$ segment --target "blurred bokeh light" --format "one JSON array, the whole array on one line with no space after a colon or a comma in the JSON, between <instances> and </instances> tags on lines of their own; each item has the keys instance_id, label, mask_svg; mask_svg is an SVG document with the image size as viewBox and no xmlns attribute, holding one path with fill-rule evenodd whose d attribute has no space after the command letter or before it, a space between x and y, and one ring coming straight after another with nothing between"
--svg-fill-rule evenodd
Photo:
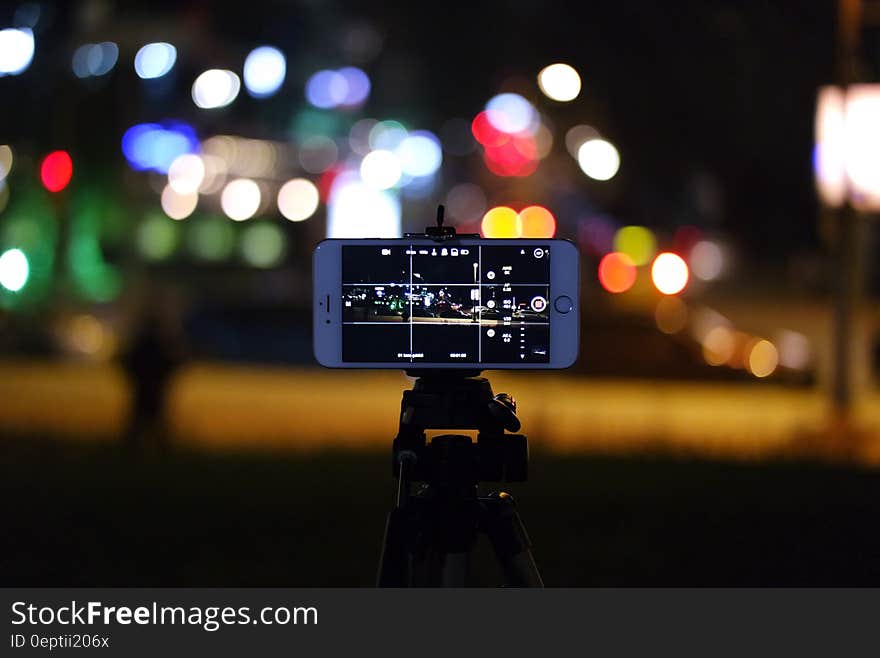
<instances>
[{"instance_id":1,"label":"blurred bokeh light","mask_svg":"<svg viewBox=\"0 0 880 658\"><path fill-rule=\"evenodd\" d=\"M286 75L286 59L282 52L272 46L261 46L251 51L245 60L243 70L244 84L251 95L258 98L268 97L277 92L283 83Z\"/></svg>"},{"instance_id":2,"label":"blurred bokeh light","mask_svg":"<svg viewBox=\"0 0 880 658\"><path fill-rule=\"evenodd\" d=\"M521 231L520 220L518 214L514 209L504 206L499 206L490 209L486 212L481 221L481 232L484 238L514 238L518 237Z\"/></svg>"},{"instance_id":3,"label":"blurred bokeh light","mask_svg":"<svg viewBox=\"0 0 880 658\"><path fill-rule=\"evenodd\" d=\"M20 249L14 248L6 251L0 254L0 284L6 289L12 292L17 292L21 290L27 282L29 274L29 264L26 255Z\"/></svg>"},{"instance_id":4,"label":"blurred bokeh light","mask_svg":"<svg viewBox=\"0 0 880 658\"><path fill-rule=\"evenodd\" d=\"M194 103L199 107L205 109L212 109L225 107L234 101L239 93L241 84L238 75L229 70L211 69L200 74L193 83L192 96Z\"/></svg>"},{"instance_id":5,"label":"blurred bokeh light","mask_svg":"<svg viewBox=\"0 0 880 658\"><path fill-rule=\"evenodd\" d=\"M261 192L257 183L249 179L236 179L226 184L221 194L221 205L224 213L231 219L238 221L246 220L254 216L260 207L261 199Z\"/></svg>"},{"instance_id":6,"label":"blurred bokeh light","mask_svg":"<svg viewBox=\"0 0 880 658\"><path fill-rule=\"evenodd\" d=\"M594 138L581 144L577 152L577 160L584 173L591 178L600 181L606 181L614 177L620 167L620 157L618 151L610 142L602 139Z\"/></svg>"},{"instance_id":7,"label":"blurred bokeh light","mask_svg":"<svg viewBox=\"0 0 880 658\"><path fill-rule=\"evenodd\" d=\"M163 190L161 196L161 206L166 215L172 219L177 220L182 220L189 216L195 211L199 197L196 189L181 191L170 182Z\"/></svg>"},{"instance_id":8,"label":"blurred bokeh light","mask_svg":"<svg viewBox=\"0 0 880 658\"><path fill-rule=\"evenodd\" d=\"M552 213L546 208L537 205L524 208L519 214L519 231L517 237L528 238L551 238L555 236L556 230L556 221Z\"/></svg>"},{"instance_id":9,"label":"blurred bokeh light","mask_svg":"<svg viewBox=\"0 0 880 658\"><path fill-rule=\"evenodd\" d=\"M626 254L633 263L638 266L648 263L653 257L656 251L656 240L650 229L642 226L626 226L619 229L615 234L613 244L615 251Z\"/></svg>"},{"instance_id":10,"label":"blurred bokeh light","mask_svg":"<svg viewBox=\"0 0 880 658\"><path fill-rule=\"evenodd\" d=\"M395 186L400 180L402 173L400 163L394 153L390 151L380 149L371 152L361 161L360 170L361 178L366 184L377 189L384 190Z\"/></svg>"},{"instance_id":11,"label":"blurred bokeh light","mask_svg":"<svg viewBox=\"0 0 880 658\"><path fill-rule=\"evenodd\" d=\"M34 55L35 45L33 32L29 29L19 29L7 28L0 30L0 78L4 75L17 75L23 73L30 65Z\"/></svg>"},{"instance_id":12,"label":"blurred bokeh light","mask_svg":"<svg viewBox=\"0 0 880 658\"><path fill-rule=\"evenodd\" d=\"M651 273L652 279L657 290L666 295L672 295L680 293L686 287L689 277L689 269L684 260L675 253L665 252L658 255L652 264Z\"/></svg>"},{"instance_id":13,"label":"blurred bokeh light","mask_svg":"<svg viewBox=\"0 0 880 658\"><path fill-rule=\"evenodd\" d=\"M613 293L623 293L630 289L636 281L637 273L636 267L632 260L626 253L613 252L606 255L600 260L598 270L599 282L606 291Z\"/></svg>"},{"instance_id":14,"label":"blurred bokeh light","mask_svg":"<svg viewBox=\"0 0 880 658\"><path fill-rule=\"evenodd\" d=\"M79 47L74 53L71 64L74 75L79 78L85 78L93 76L102 76L108 74L115 66L118 58L119 48L115 42L102 42L85 44Z\"/></svg>"},{"instance_id":15,"label":"blurred bokeh light","mask_svg":"<svg viewBox=\"0 0 880 658\"><path fill-rule=\"evenodd\" d=\"M543 68L538 75L538 81L541 91L550 99L561 102L568 102L573 100L579 95L581 88L581 79L576 70L568 64L556 63Z\"/></svg>"},{"instance_id":16,"label":"blurred bokeh light","mask_svg":"<svg viewBox=\"0 0 880 658\"><path fill-rule=\"evenodd\" d=\"M46 156L43 160L40 169L40 177L43 184L46 189L51 192L59 192L65 188L71 180L73 173L73 164L70 155L65 151L54 151Z\"/></svg>"},{"instance_id":17,"label":"blurred bokeh light","mask_svg":"<svg viewBox=\"0 0 880 658\"><path fill-rule=\"evenodd\" d=\"M174 66L177 58L177 50L172 44L164 42L153 42L145 45L139 49L135 56L134 67L137 75L143 79L152 79L159 78L169 73Z\"/></svg>"},{"instance_id":18,"label":"blurred bokeh light","mask_svg":"<svg viewBox=\"0 0 880 658\"><path fill-rule=\"evenodd\" d=\"M333 181L329 196L328 209L327 238L401 237L401 209L399 199L386 191L364 183L356 172L346 172L338 175Z\"/></svg>"},{"instance_id":19,"label":"blurred bokeh light","mask_svg":"<svg viewBox=\"0 0 880 658\"><path fill-rule=\"evenodd\" d=\"M749 370L757 377L762 378L771 375L775 370L778 364L778 352L774 345L769 341L761 339L755 342L749 351L748 362Z\"/></svg>"},{"instance_id":20,"label":"blurred bokeh light","mask_svg":"<svg viewBox=\"0 0 880 658\"><path fill-rule=\"evenodd\" d=\"M279 190L277 198L278 211L286 218L295 222L303 221L315 214L319 204L319 193L317 188L310 180L298 178L286 182Z\"/></svg>"}]
</instances>

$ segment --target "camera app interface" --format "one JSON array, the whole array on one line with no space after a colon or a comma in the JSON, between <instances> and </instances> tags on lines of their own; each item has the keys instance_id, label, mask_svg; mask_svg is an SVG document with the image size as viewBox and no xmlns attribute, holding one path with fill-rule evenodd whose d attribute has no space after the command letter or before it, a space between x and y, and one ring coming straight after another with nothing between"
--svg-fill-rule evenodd
<instances>
[{"instance_id":1,"label":"camera app interface","mask_svg":"<svg viewBox=\"0 0 880 658\"><path fill-rule=\"evenodd\" d=\"M549 363L549 308L550 252L548 246L496 246L492 245L452 246L439 243L435 245L347 246L342 247L343 361L355 362L448 363Z\"/></svg>"}]
</instances>

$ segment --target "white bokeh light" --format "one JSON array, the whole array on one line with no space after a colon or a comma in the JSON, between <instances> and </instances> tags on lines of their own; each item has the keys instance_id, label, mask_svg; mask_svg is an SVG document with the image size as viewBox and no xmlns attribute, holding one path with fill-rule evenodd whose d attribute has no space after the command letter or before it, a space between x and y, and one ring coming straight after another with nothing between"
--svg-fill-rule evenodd
<instances>
[{"instance_id":1,"label":"white bokeh light","mask_svg":"<svg viewBox=\"0 0 880 658\"><path fill-rule=\"evenodd\" d=\"M221 195L221 208L228 217L236 221L243 221L253 217L259 208L261 200L261 192L257 183L249 179L237 179L228 183L224 188Z\"/></svg>"},{"instance_id":2,"label":"white bokeh light","mask_svg":"<svg viewBox=\"0 0 880 658\"><path fill-rule=\"evenodd\" d=\"M166 215L172 219L177 220L183 220L194 212L198 203L198 195L197 191L185 193L181 193L175 190L170 183L163 190L161 197L161 206Z\"/></svg>"},{"instance_id":3,"label":"white bokeh light","mask_svg":"<svg viewBox=\"0 0 880 658\"><path fill-rule=\"evenodd\" d=\"M277 201L279 212L288 220L296 222L303 221L311 217L317 209L319 204L319 193L317 188L310 180L300 178L287 181L279 190Z\"/></svg>"},{"instance_id":4,"label":"white bokeh light","mask_svg":"<svg viewBox=\"0 0 880 658\"><path fill-rule=\"evenodd\" d=\"M579 95L581 88L581 78L575 69L569 65L562 63L556 63L546 67L538 74L538 83L541 90L548 98L561 102L567 102L573 100Z\"/></svg>"},{"instance_id":5,"label":"white bokeh light","mask_svg":"<svg viewBox=\"0 0 880 658\"><path fill-rule=\"evenodd\" d=\"M608 141L601 139L591 139L582 144L578 150L578 163L583 172L592 179L603 181L611 179L618 171L620 164L620 158L617 149Z\"/></svg>"},{"instance_id":6,"label":"white bokeh light","mask_svg":"<svg viewBox=\"0 0 880 658\"><path fill-rule=\"evenodd\" d=\"M364 157L360 167L360 172L363 182L372 187L382 190L391 188L399 182L402 174L400 163L393 152L385 150L375 150Z\"/></svg>"},{"instance_id":7,"label":"white bokeh light","mask_svg":"<svg viewBox=\"0 0 880 658\"><path fill-rule=\"evenodd\" d=\"M332 186L328 206L327 238L365 238L369 237L390 238L401 237L401 212L400 203L396 196L389 192L372 187L362 182L355 172L348 172L339 175Z\"/></svg>"},{"instance_id":8,"label":"white bokeh light","mask_svg":"<svg viewBox=\"0 0 880 658\"><path fill-rule=\"evenodd\" d=\"M282 52L272 46L261 46L250 52L245 61L243 71L244 84L251 95L258 98L268 97L277 92L283 83L286 75L286 58Z\"/></svg>"},{"instance_id":9,"label":"white bokeh light","mask_svg":"<svg viewBox=\"0 0 880 658\"><path fill-rule=\"evenodd\" d=\"M28 261L24 253L19 249L15 249L6 250L0 257L0 284L4 288L12 292L17 292L23 288L27 281L29 274L29 266Z\"/></svg>"},{"instance_id":10,"label":"white bokeh light","mask_svg":"<svg viewBox=\"0 0 880 658\"><path fill-rule=\"evenodd\" d=\"M537 113L531 103L519 94L511 93L503 93L493 97L486 105L487 118L496 129L511 134L522 132L534 126L537 117Z\"/></svg>"},{"instance_id":11,"label":"white bokeh light","mask_svg":"<svg viewBox=\"0 0 880 658\"><path fill-rule=\"evenodd\" d=\"M658 255L654 261L651 271L652 280L659 292L668 295L678 294L686 287L689 277L688 267L684 260L676 254L670 252L666 252Z\"/></svg>"},{"instance_id":12,"label":"white bokeh light","mask_svg":"<svg viewBox=\"0 0 880 658\"><path fill-rule=\"evenodd\" d=\"M238 76L230 70L212 69L199 74L192 87L192 97L195 104L199 107L205 109L212 109L227 106L235 100L240 90L240 81Z\"/></svg>"},{"instance_id":13,"label":"white bokeh light","mask_svg":"<svg viewBox=\"0 0 880 658\"><path fill-rule=\"evenodd\" d=\"M848 182L850 201L854 207L861 209L880 209L880 123L877 118L880 114L880 84L856 84L849 87L846 92L845 125L843 144L844 166Z\"/></svg>"},{"instance_id":14,"label":"white bokeh light","mask_svg":"<svg viewBox=\"0 0 880 658\"><path fill-rule=\"evenodd\" d=\"M690 266L692 271L697 278L706 281L711 281L716 279L721 275L724 264L723 254L721 248L714 242L707 240L703 240L696 243L691 250L690 255Z\"/></svg>"},{"instance_id":15,"label":"white bokeh light","mask_svg":"<svg viewBox=\"0 0 880 658\"><path fill-rule=\"evenodd\" d=\"M168 171L168 179L170 187L179 194L192 194L198 192L205 178L206 171L204 162L200 156L195 154L182 154L172 161Z\"/></svg>"},{"instance_id":16,"label":"white bokeh light","mask_svg":"<svg viewBox=\"0 0 880 658\"><path fill-rule=\"evenodd\" d=\"M0 30L0 76L7 75L18 75L27 69L33 58L35 47L33 32L29 29L17 29L9 28Z\"/></svg>"}]
</instances>

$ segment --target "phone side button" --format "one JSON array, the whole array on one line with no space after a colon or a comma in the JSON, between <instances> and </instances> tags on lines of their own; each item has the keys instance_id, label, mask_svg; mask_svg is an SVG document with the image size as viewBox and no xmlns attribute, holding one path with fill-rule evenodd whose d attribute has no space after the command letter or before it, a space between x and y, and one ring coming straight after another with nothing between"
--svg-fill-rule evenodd
<instances>
[{"instance_id":1,"label":"phone side button","mask_svg":"<svg viewBox=\"0 0 880 658\"><path fill-rule=\"evenodd\" d=\"M569 313L573 308L573 303L570 297L563 295L556 298L554 304L556 311L563 314Z\"/></svg>"}]
</instances>

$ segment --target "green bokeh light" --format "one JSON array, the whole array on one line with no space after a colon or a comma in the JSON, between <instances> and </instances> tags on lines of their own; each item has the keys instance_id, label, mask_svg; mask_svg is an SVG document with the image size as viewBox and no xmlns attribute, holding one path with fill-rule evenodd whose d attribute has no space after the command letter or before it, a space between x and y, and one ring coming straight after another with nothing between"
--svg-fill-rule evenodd
<instances>
[{"instance_id":1,"label":"green bokeh light","mask_svg":"<svg viewBox=\"0 0 880 658\"><path fill-rule=\"evenodd\" d=\"M215 262L222 261L230 257L235 245L235 229L230 220L215 216L196 218L188 222L187 245L189 250L197 259L209 262Z\"/></svg>"},{"instance_id":2,"label":"green bokeh light","mask_svg":"<svg viewBox=\"0 0 880 658\"><path fill-rule=\"evenodd\" d=\"M255 267L268 268L278 265L282 260L286 251L286 237L278 226L267 222L255 223L245 228L242 233L240 247L245 262Z\"/></svg>"},{"instance_id":3,"label":"green bokeh light","mask_svg":"<svg viewBox=\"0 0 880 658\"><path fill-rule=\"evenodd\" d=\"M28 264L28 276L24 286L15 293L0 286L0 308L15 310L37 306L50 295L55 257L55 251L58 239L58 229L54 210L45 191L35 185L22 182L0 225L0 253L12 249L19 249L25 254Z\"/></svg>"},{"instance_id":4,"label":"green bokeh light","mask_svg":"<svg viewBox=\"0 0 880 658\"><path fill-rule=\"evenodd\" d=\"M73 199L68 250L70 270L76 291L82 297L90 301L105 302L110 301L117 297L121 291L123 282L119 269L105 261L102 243L118 241L124 224L122 211L104 192L95 187L84 189Z\"/></svg>"},{"instance_id":5,"label":"green bokeh light","mask_svg":"<svg viewBox=\"0 0 880 658\"><path fill-rule=\"evenodd\" d=\"M339 135L343 129L343 120L339 113L316 109L303 109L293 117L289 131L292 138L299 142L316 135Z\"/></svg>"},{"instance_id":6,"label":"green bokeh light","mask_svg":"<svg viewBox=\"0 0 880 658\"><path fill-rule=\"evenodd\" d=\"M136 242L140 253L148 260L156 262L166 260L172 256L178 245L179 241L178 226L176 222L160 213L152 212L139 225L136 236Z\"/></svg>"}]
</instances>

